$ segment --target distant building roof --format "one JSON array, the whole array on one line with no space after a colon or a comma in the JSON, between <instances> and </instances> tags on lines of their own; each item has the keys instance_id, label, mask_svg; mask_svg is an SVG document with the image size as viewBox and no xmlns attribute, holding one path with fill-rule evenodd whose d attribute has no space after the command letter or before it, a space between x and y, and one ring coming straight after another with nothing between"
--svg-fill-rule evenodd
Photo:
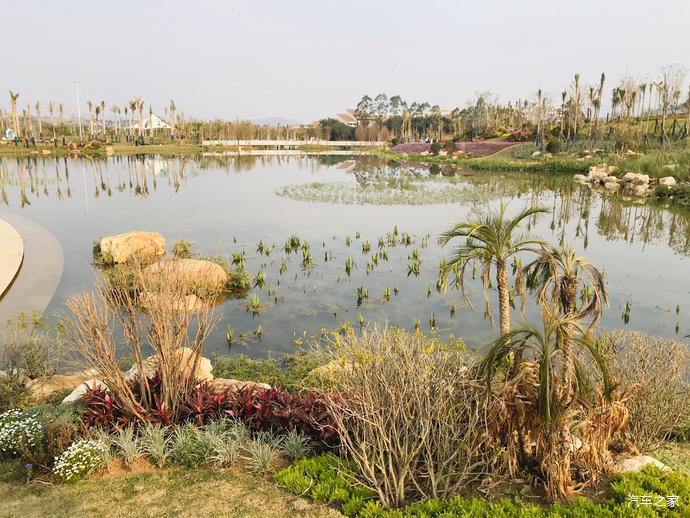
<instances>
[{"instance_id":1,"label":"distant building roof","mask_svg":"<svg viewBox=\"0 0 690 518\"><path fill-rule=\"evenodd\" d=\"M338 113L337 116L340 121L346 123L346 124L351 123L356 123L356 119L354 117L347 113Z\"/></svg>"}]
</instances>

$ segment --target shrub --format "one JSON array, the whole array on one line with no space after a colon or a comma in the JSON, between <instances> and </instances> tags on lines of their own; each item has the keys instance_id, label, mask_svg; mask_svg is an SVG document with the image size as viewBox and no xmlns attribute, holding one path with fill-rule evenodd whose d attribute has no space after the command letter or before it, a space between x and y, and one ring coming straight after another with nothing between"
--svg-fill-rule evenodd
<instances>
[{"instance_id":1,"label":"shrub","mask_svg":"<svg viewBox=\"0 0 690 518\"><path fill-rule=\"evenodd\" d=\"M627 427L627 437L642 451L650 451L659 447L663 441L668 439L675 428L690 421L690 384L688 380L690 373L690 351L685 343L633 331L623 333L617 332L605 336L601 342L604 353L609 362L610 375L619 382L621 390L628 396L625 404L629 411L629 417Z\"/></svg>"},{"instance_id":2,"label":"shrub","mask_svg":"<svg viewBox=\"0 0 690 518\"><path fill-rule=\"evenodd\" d=\"M546 150L547 152L555 154L561 151L562 145L560 141L556 139L549 141L546 146Z\"/></svg>"},{"instance_id":3,"label":"shrub","mask_svg":"<svg viewBox=\"0 0 690 518\"><path fill-rule=\"evenodd\" d=\"M173 252L175 257L182 259L188 259L193 257L191 250L191 242L183 240L179 240L173 244Z\"/></svg>"},{"instance_id":4,"label":"shrub","mask_svg":"<svg viewBox=\"0 0 690 518\"><path fill-rule=\"evenodd\" d=\"M690 207L690 186L686 185L676 185L669 188L666 186L660 185L655 188L655 196L657 200L664 202L671 202L675 205Z\"/></svg>"},{"instance_id":5,"label":"shrub","mask_svg":"<svg viewBox=\"0 0 690 518\"><path fill-rule=\"evenodd\" d=\"M374 498L374 492L356 484L355 474L358 470L355 463L339 458L331 454L326 454L297 461L285 469L275 474L274 479L281 486L296 494L308 496L315 500L322 500L328 502L337 502L341 504L344 512L347 516L355 516L363 506L365 502Z\"/></svg>"},{"instance_id":6,"label":"shrub","mask_svg":"<svg viewBox=\"0 0 690 518\"><path fill-rule=\"evenodd\" d=\"M294 461L307 456L311 450L308 437L297 430L293 429L283 437L280 443L280 450L289 460Z\"/></svg>"},{"instance_id":7,"label":"shrub","mask_svg":"<svg viewBox=\"0 0 690 518\"><path fill-rule=\"evenodd\" d=\"M598 505L582 496L565 505L556 503L544 509L530 504L524 505L504 499L492 503L483 498L466 499L460 496L416 502L397 509L385 509L372 492L357 485L357 465L329 454L302 460L275 474L274 479L279 485L296 494L309 496L313 499L340 504L345 515L363 518L393 518L412 517L423 518L508 517L532 518L587 517L620 518L626 517L636 518L660 516L686 516L690 505L690 477L677 473L662 473L658 468L649 466L638 472L619 475L611 485L609 498ZM637 507L631 502L630 496L678 496L678 506L671 508L643 505Z\"/></svg>"},{"instance_id":8,"label":"shrub","mask_svg":"<svg viewBox=\"0 0 690 518\"><path fill-rule=\"evenodd\" d=\"M65 482L72 482L86 477L93 471L103 466L103 451L106 447L103 443L97 440L82 440L73 444L55 460L55 464L53 471L59 478Z\"/></svg>"},{"instance_id":9,"label":"shrub","mask_svg":"<svg viewBox=\"0 0 690 518\"><path fill-rule=\"evenodd\" d=\"M42 434L42 425L40 421L37 417L24 414L20 409L12 409L0 415L0 456L4 458L9 458L18 456L21 452L23 447L32 450L37 446Z\"/></svg>"},{"instance_id":10,"label":"shrub","mask_svg":"<svg viewBox=\"0 0 690 518\"><path fill-rule=\"evenodd\" d=\"M276 459L278 455L278 450L275 441L261 437L250 441L246 445L247 456L243 457L247 462L247 469L254 472L261 473L268 471L272 464Z\"/></svg>"},{"instance_id":11,"label":"shrub","mask_svg":"<svg viewBox=\"0 0 690 518\"><path fill-rule=\"evenodd\" d=\"M100 244L101 240L99 239L93 241L92 250L92 259L93 265L99 268L106 268L111 267L115 264L113 255L109 252L103 252Z\"/></svg>"},{"instance_id":12,"label":"shrub","mask_svg":"<svg viewBox=\"0 0 690 518\"><path fill-rule=\"evenodd\" d=\"M117 454L122 457L126 464L130 466L135 459L141 456L143 452L138 438L135 433L134 427L130 425L130 426L117 430L111 438L113 444L116 448Z\"/></svg>"},{"instance_id":13,"label":"shrub","mask_svg":"<svg viewBox=\"0 0 690 518\"><path fill-rule=\"evenodd\" d=\"M429 171L431 175L438 175L441 171L441 170L440 166L436 164L432 164Z\"/></svg>"},{"instance_id":14,"label":"shrub","mask_svg":"<svg viewBox=\"0 0 690 518\"><path fill-rule=\"evenodd\" d=\"M482 449L483 427L486 423L484 386L471 377L472 363L461 342L444 343L439 339L394 328L369 327L358 336L350 328L342 334L333 334L325 345L315 344L316 350L332 361L344 366L335 373L337 392L325 395L325 405L331 415L343 447L359 468L361 483L375 492L384 506L395 506L414 494L427 498L444 497L457 492L486 471L486 459Z\"/></svg>"},{"instance_id":15,"label":"shrub","mask_svg":"<svg viewBox=\"0 0 690 518\"><path fill-rule=\"evenodd\" d=\"M443 148L447 153L451 154L456 151L456 145L454 141L450 140L443 143Z\"/></svg>"},{"instance_id":16,"label":"shrub","mask_svg":"<svg viewBox=\"0 0 690 518\"><path fill-rule=\"evenodd\" d=\"M159 424L155 423L147 423L139 429L139 441L141 446L141 450L149 459L152 463L159 467L162 467L170 454L170 444L171 440L167 429Z\"/></svg>"},{"instance_id":17,"label":"shrub","mask_svg":"<svg viewBox=\"0 0 690 518\"><path fill-rule=\"evenodd\" d=\"M31 408L25 411L22 415L38 420L41 424L41 431L33 441L29 443L25 438L19 441L19 454L23 462L29 463L36 469L43 471L50 471L56 457L63 453L70 445L81 437L81 429L78 412L74 405L51 405L47 404Z\"/></svg>"},{"instance_id":18,"label":"shrub","mask_svg":"<svg viewBox=\"0 0 690 518\"><path fill-rule=\"evenodd\" d=\"M438 155L438 154L442 148L441 144L440 143L435 141L435 142L432 143L430 147L430 153L434 155Z\"/></svg>"},{"instance_id":19,"label":"shrub","mask_svg":"<svg viewBox=\"0 0 690 518\"><path fill-rule=\"evenodd\" d=\"M176 426L172 435L172 440L171 457L178 463L184 467L189 468L197 467L206 460L207 451L203 443L199 441L198 430L196 427L190 424Z\"/></svg>"}]
</instances>

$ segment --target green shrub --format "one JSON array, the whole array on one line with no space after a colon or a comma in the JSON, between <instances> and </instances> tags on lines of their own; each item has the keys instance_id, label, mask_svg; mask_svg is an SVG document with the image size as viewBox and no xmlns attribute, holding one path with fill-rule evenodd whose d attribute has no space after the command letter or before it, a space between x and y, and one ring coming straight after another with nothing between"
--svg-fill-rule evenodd
<instances>
[{"instance_id":1,"label":"green shrub","mask_svg":"<svg viewBox=\"0 0 690 518\"><path fill-rule=\"evenodd\" d=\"M672 203L679 206L690 207L690 185L677 185L670 187L659 185L654 192L656 199L662 202Z\"/></svg>"},{"instance_id":2,"label":"green shrub","mask_svg":"<svg viewBox=\"0 0 690 518\"><path fill-rule=\"evenodd\" d=\"M354 476L356 465L349 461L341 459L331 454L325 454L295 462L287 468L275 474L274 478L277 483L294 493L311 497L312 499L338 503L342 505L343 511L347 516L356 516L367 501L372 500L374 496L373 492L356 484Z\"/></svg>"},{"instance_id":3,"label":"green shrub","mask_svg":"<svg viewBox=\"0 0 690 518\"><path fill-rule=\"evenodd\" d=\"M182 259L188 259L193 257L191 250L191 242L184 240L179 240L173 244L173 252L175 257Z\"/></svg>"},{"instance_id":4,"label":"green shrub","mask_svg":"<svg viewBox=\"0 0 690 518\"><path fill-rule=\"evenodd\" d=\"M438 175L441 171L441 170L440 166L436 164L432 164L429 171L431 175Z\"/></svg>"},{"instance_id":5,"label":"green shrub","mask_svg":"<svg viewBox=\"0 0 690 518\"><path fill-rule=\"evenodd\" d=\"M432 143L430 149L430 153L434 155L438 155L438 154L442 148L441 143L435 141L435 142Z\"/></svg>"},{"instance_id":6,"label":"green shrub","mask_svg":"<svg viewBox=\"0 0 690 518\"><path fill-rule=\"evenodd\" d=\"M99 239L93 241L92 252L92 257L93 265L99 268L104 268L111 267L115 264L113 255L109 252L102 251L100 243L102 241Z\"/></svg>"},{"instance_id":7,"label":"green shrub","mask_svg":"<svg viewBox=\"0 0 690 518\"><path fill-rule=\"evenodd\" d=\"M462 518L471 517L504 518L584 518L588 517L617 518L637 518L661 516L674 517L688 516L690 509L690 477L680 473L664 473L656 467L649 466L638 472L619 475L611 485L609 497L598 505L582 496L567 504L553 504L546 509L530 504L517 504L505 498L493 503L481 498L468 499L458 496L447 499L436 499L413 503L399 509L385 510L371 492L356 484L356 464L330 454L299 460L287 468L275 474L274 478L279 485L296 494L309 496L313 499L339 504L346 515L361 518ZM630 500L630 496L678 496L678 505L672 508L643 505L637 507Z\"/></svg>"},{"instance_id":8,"label":"green shrub","mask_svg":"<svg viewBox=\"0 0 690 518\"><path fill-rule=\"evenodd\" d=\"M547 143L546 150L547 152L555 154L561 151L562 145L560 141L556 139L552 140L551 140Z\"/></svg>"},{"instance_id":9,"label":"green shrub","mask_svg":"<svg viewBox=\"0 0 690 518\"><path fill-rule=\"evenodd\" d=\"M456 151L456 145L454 141L451 140L447 141L443 144L443 149L449 154L451 154Z\"/></svg>"},{"instance_id":10,"label":"green shrub","mask_svg":"<svg viewBox=\"0 0 690 518\"><path fill-rule=\"evenodd\" d=\"M31 464L36 470L47 471L51 469L56 458L64 452L72 443L81 438L81 428L80 415L76 406L69 404L61 405L46 404L30 408L23 412L23 416L35 419L41 424L41 433L30 443L24 440L19 442L19 456L25 464Z\"/></svg>"}]
</instances>

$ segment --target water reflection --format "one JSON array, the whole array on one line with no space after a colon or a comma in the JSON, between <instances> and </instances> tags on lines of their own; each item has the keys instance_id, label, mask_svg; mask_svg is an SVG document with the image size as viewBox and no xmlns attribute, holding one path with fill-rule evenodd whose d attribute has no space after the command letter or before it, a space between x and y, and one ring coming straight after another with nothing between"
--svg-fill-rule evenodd
<instances>
[{"instance_id":1,"label":"water reflection","mask_svg":"<svg viewBox=\"0 0 690 518\"><path fill-rule=\"evenodd\" d=\"M606 311L601 323L609 328L622 326L620 307L632 303L630 326L646 332L675 337L675 322L680 318L681 336L689 333L683 317L658 312L656 306L690 308L687 285L690 244L690 215L689 211L637 203L618 195L606 196L572 182L569 175L458 171L437 171L407 163L384 161L372 156L330 155L240 155L160 158L135 156L100 159L58 159L40 156L0 161L0 193L5 209L36 221L52 232L65 250L65 270L49 312L62 311L67 297L90 286L96 275L89 267L92 241L103 236L137 229L162 232L170 245L179 238L191 241L196 251L206 255L228 255L246 250L248 270L255 275L260 268L267 274L267 285L255 289L262 303L273 300L274 306L257 316L246 312L244 303L228 302L222 306L223 321L219 324L216 351L225 347L224 330L228 325L250 337L259 324L263 325L262 337L248 343L257 355L269 348L284 351L293 350L293 335L337 326L339 321L356 321L363 310L365 320L394 323L410 328L416 319L424 324L434 312L437 326L472 343L484 343L493 333L480 314L463 307L458 293L428 294L435 284L440 260L449 252L436 244L436 236L451 223L506 201L515 212L526 206L548 207L549 213L529 221L530 230L557 244L572 243L578 251L606 270L612 307ZM421 186L432 205L344 205L341 198L364 189L391 200L393 192L401 200ZM293 265L282 274L282 244L294 232L310 241L316 266L305 272L293 257ZM386 260L380 255L373 264L377 240L396 226L413 236L410 246L386 247ZM315 198L306 203L298 197L276 196L285 185L295 185ZM409 257L417 247L422 260L420 274L407 277ZM372 299L358 309L356 293L360 287L368 290ZM255 253L258 241L273 245L270 256ZM333 199L318 199L320 186L327 186ZM360 253L364 240L372 240L372 253ZM455 197L453 203L438 204L450 193ZM351 276L345 273L347 259L353 260ZM528 318L539 318L534 307Z\"/></svg>"}]
</instances>

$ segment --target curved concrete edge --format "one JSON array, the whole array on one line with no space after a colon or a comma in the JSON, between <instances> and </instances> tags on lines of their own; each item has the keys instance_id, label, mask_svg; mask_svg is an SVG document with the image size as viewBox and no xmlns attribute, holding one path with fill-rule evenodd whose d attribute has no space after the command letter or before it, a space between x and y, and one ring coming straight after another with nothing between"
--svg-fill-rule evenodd
<instances>
[{"instance_id":1,"label":"curved concrete edge","mask_svg":"<svg viewBox=\"0 0 690 518\"><path fill-rule=\"evenodd\" d=\"M0 297L2 297L17 276L22 265L24 257L24 246L23 239L14 227L4 220L0 220Z\"/></svg>"}]
</instances>

